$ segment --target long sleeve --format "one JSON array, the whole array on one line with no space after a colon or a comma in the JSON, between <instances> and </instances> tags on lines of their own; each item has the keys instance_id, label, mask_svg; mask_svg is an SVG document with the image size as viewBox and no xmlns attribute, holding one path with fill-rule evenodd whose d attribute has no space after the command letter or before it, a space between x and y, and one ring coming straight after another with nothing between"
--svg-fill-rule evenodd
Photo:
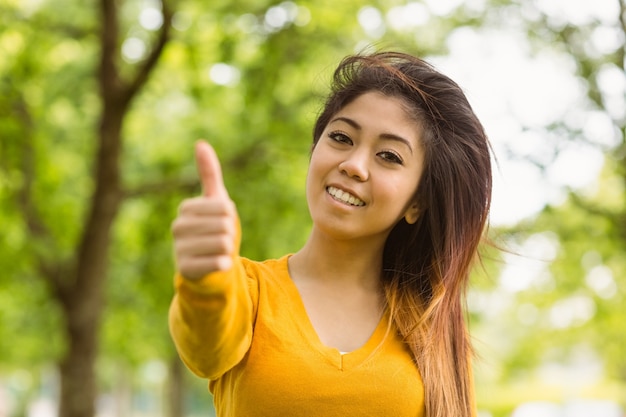
<instances>
[{"instance_id":1,"label":"long sleeve","mask_svg":"<svg viewBox=\"0 0 626 417\"><path fill-rule=\"evenodd\" d=\"M233 266L229 271L212 273L197 281L188 280L177 274L175 278L176 293L170 307L169 318L170 331L180 357L189 369L200 377L211 379L216 379L234 366L243 358L251 344L254 312L252 288L253 284L248 278L241 258L235 256Z\"/></svg>"},{"instance_id":2,"label":"long sleeve","mask_svg":"<svg viewBox=\"0 0 626 417\"><path fill-rule=\"evenodd\" d=\"M171 309L172 332L182 358L191 370L209 379L217 416L224 417L253 416L257 417L302 416L342 417L347 415L370 416L424 417L424 392L421 377L410 352L385 314L367 342L357 350L344 354L322 343L310 321L298 290L289 274L288 262L290 254L280 258L258 262L243 258L236 259L234 268L226 273L212 274L197 282L176 278L177 294Z\"/></svg>"}]
</instances>

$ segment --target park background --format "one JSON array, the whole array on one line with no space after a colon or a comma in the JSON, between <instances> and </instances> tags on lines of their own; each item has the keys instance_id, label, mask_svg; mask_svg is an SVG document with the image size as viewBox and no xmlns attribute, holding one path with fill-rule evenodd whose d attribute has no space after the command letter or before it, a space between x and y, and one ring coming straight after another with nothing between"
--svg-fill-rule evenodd
<instances>
[{"instance_id":1,"label":"park background","mask_svg":"<svg viewBox=\"0 0 626 417\"><path fill-rule=\"evenodd\" d=\"M173 293L170 224L182 199L200 192L193 159L193 143L200 137L211 142L220 156L227 186L238 208L243 228L242 254L257 260L296 251L306 238L310 222L303 193L313 123L334 68L344 55L364 50L395 49L420 55L461 84L485 126L495 152L494 198L489 237L501 250L484 247L484 267L476 270L468 293L469 320L478 356L474 366L480 417L528 416L619 416L626 401L626 325L624 303L626 283L626 78L625 74L626 2L622 0L371 0L309 0L274 2L263 0L0 0L0 403L0 417L210 416L213 412L206 382L192 376L179 362L168 334L166 314Z\"/></svg>"}]
</instances>

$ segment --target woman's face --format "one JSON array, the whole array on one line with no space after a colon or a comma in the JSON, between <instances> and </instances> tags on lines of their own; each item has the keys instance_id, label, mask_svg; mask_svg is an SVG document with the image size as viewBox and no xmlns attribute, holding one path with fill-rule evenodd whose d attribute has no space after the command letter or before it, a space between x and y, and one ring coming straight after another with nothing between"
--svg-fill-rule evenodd
<instances>
[{"instance_id":1,"label":"woman's face","mask_svg":"<svg viewBox=\"0 0 626 417\"><path fill-rule=\"evenodd\" d=\"M379 239L383 242L395 224L404 217L410 222L414 222L419 215L419 204L414 197L423 169L424 155L420 139L420 127L407 113L407 107L401 99L376 92L368 92L358 97L335 114L325 128L312 153L306 187L308 204L315 227L325 233L339 239Z\"/></svg>"}]
</instances>

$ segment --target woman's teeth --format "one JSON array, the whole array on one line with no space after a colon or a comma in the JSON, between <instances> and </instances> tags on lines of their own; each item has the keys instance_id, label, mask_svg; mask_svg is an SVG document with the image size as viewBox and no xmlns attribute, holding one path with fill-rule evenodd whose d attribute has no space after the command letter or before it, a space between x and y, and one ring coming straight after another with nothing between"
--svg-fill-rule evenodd
<instances>
[{"instance_id":1,"label":"woman's teeth","mask_svg":"<svg viewBox=\"0 0 626 417\"><path fill-rule=\"evenodd\" d=\"M335 187L328 187L327 190L330 195L335 199L351 205L358 206L364 206L365 204L363 201L356 197Z\"/></svg>"}]
</instances>

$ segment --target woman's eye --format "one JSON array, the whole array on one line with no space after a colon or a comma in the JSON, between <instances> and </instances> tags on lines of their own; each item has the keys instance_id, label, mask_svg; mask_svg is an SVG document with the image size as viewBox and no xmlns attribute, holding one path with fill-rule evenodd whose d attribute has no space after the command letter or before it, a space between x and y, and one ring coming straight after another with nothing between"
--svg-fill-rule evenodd
<instances>
[{"instance_id":1,"label":"woman's eye","mask_svg":"<svg viewBox=\"0 0 626 417\"><path fill-rule=\"evenodd\" d=\"M388 162L399 164L403 164L403 160L402 159L397 153L390 151L383 151L378 154L382 159L383 159Z\"/></svg>"},{"instance_id":2,"label":"woman's eye","mask_svg":"<svg viewBox=\"0 0 626 417\"><path fill-rule=\"evenodd\" d=\"M328 136L333 140L337 142L349 144L352 144L352 140L345 134L341 132L330 132Z\"/></svg>"}]
</instances>

